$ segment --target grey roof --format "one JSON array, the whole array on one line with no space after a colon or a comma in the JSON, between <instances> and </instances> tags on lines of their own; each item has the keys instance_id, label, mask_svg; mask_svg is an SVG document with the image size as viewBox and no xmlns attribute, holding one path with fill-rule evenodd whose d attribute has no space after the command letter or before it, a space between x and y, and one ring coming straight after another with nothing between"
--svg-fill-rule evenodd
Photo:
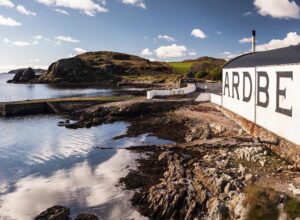
<instances>
[{"instance_id":1,"label":"grey roof","mask_svg":"<svg viewBox=\"0 0 300 220\"><path fill-rule=\"evenodd\" d=\"M229 68L248 67L265 66L276 65L291 64L300 63L300 45L295 45L297 46L291 46L283 48L277 49L261 52L250 53L242 55L231 60L224 65L223 68Z\"/></svg>"}]
</instances>

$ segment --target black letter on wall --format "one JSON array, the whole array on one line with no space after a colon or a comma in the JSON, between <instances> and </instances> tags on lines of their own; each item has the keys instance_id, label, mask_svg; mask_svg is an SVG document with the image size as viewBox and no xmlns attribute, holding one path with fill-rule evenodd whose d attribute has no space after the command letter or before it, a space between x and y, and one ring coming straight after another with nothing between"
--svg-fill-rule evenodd
<instances>
[{"instance_id":1,"label":"black letter on wall","mask_svg":"<svg viewBox=\"0 0 300 220\"><path fill-rule=\"evenodd\" d=\"M225 96L226 94L226 88L228 91L228 95L230 98L230 94L229 81L228 72L226 72L225 77L224 93Z\"/></svg>"},{"instance_id":2,"label":"black letter on wall","mask_svg":"<svg viewBox=\"0 0 300 220\"><path fill-rule=\"evenodd\" d=\"M249 73L250 72L244 72L243 75L243 101L245 102L249 102L251 100L252 92L252 82L251 77ZM246 85L245 87L246 83L246 78L248 78L250 85L250 91L248 96L246 96Z\"/></svg>"},{"instance_id":3,"label":"black letter on wall","mask_svg":"<svg viewBox=\"0 0 300 220\"><path fill-rule=\"evenodd\" d=\"M283 78L290 78L293 82L293 72L276 72L277 74L277 78L276 95L276 112L286 115L290 117L292 117L292 108L290 109L285 109L280 107L280 96L284 96L282 97L286 98L286 88L281 90L280 87L280 79Z\"/></svg>"},{"instance_id":4,"label":"black letter on wall","mask_svg":"<svg viewBox=\"0 0 300 220\"><path fill-rule=\"evenodd\" d=\"M232 98L234 98L234 90L235 90L237 94L237 98L239 101L239 96L238 89L240 81L239 75L238 72L233 72L232 75ZM235 80L233 79L237 78L237 82L235 82Z\"/></svg>"},{"instance_id":5,"label":"black letter on wall","mask_svg":"<svg viewBox=\"0 0 300 220\"><path fill-rule=\"evenodd\" d=\"M265 72L257 72L258 79L257 96L257 106L260 106L265 108L268 107L269 103L269 91L268 93L269 85L269 78L267 73ZM260 85L261 79L263 76L266 80L266 85L265 87L261 87ZM264 102L261 101L260 96L261 93L265 93L266 95L266 101Z\"/></svg>"}]
</instances>

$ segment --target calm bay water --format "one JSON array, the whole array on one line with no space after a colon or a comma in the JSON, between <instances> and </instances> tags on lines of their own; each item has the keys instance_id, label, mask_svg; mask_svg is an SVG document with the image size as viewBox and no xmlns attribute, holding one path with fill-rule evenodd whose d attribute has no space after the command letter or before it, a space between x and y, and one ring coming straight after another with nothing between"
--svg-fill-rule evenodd
<instances>
[{"instance_id":1,"label":"calm bay water","mask_svg":"<svg viewBox=\"0 0 300 220\"><path fill-rule=\"evenodd\" d=\"M7 83L7 80L12 79L14 75L12 74L0 74L0 102L15 101L25 100L30 99L37 99L54 98L82 96L112 96L120 94L122 90L118 89L106 88L61 88L43 84L11 84ZM139 90L137 89L131 89L134 90Z\"/></svg>"},{"instance_id":2,"label":"calm bay water","mask_svg":"<svg viewBox=\"0 0 300 220\"><path fill-rule=\"evenodd\" d=\"M90 212L95 213L102 219L145 219L131 207L129 200L132 195L116 186L120 178L125 176L128 172L128 168L134 168L136 159L141 156L123 149L130 146L146 144L160 144L171 143L166 140L161 140L146 134L133 138L125 138L113 141L113 137L118 136L126 132L128 123L121 122L99 126L88 129L71 130L56 125L62 119L57 116L39 116L7 118L0 118L0 220L30 220L44 210L54 205L61 205L71 208L72 217L81 212ZM63 89L53 88L46 85L12 84L5 83L14 75L0 74L0 101L12 101L32 99L78 96L109 96L118 94L118 90L108 89Z\"/></svg>"},{"instance_id":3,"label":"calm bay water","mask_svg":"<svg viewBox=\"0 0 300 220\"><path fill-rule=\"evenodd\" d=\"M60 117L47 116L23 117L0 120L0 219L21 219L28 220L47 208L57 204L64 205L71 208L72 214L90 210L96 213L104 219L128 219L132 217L141 218L132 208L129 203L130 193L121 191L116 185L120 177L124 176L128 173L127 165L133 168L137 155L121 148L136 145L147 144L170 143L169 141L161 140L147 134L132 138L125 138L118 140L111 139L126 132L128 124L121 122L85 129L72 130L57 126ZM99 149L105 147L112 148L107 150Z\"/></svg>"}]
</instances>

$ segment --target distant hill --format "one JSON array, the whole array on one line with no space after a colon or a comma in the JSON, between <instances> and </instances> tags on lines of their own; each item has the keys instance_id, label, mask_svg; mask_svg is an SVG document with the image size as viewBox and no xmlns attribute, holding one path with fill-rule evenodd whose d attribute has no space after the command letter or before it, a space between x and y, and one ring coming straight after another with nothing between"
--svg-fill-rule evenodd
<instances>
[{"instance_id":1,"label":"distant hill","mask_svg":"<svg viewBox=\"0 0 300 220\"><path fill-rule=\"evenodd\" d=\"M227 62L225 61L227 60L210 57L201 57L192 61L190 59L189 62L193 62L193 64L189 70L187 74L187 76L191 78L195 78L213 80L221 80L222 74L222 66Z\"/></svg>"},{"instance_id":2,"label":"distant hill","mask_svg":"<svg viewBox=\"0 0 300 220\"><path fill-rule=\"evenodd\" d=\"M176 77L171 68L167 63L157 62L152 62L146 59L136 56L121 53L100 51L102 52L90 52L82 54L72 58L59 60L49 66L47 72L40 77L40 82L53 83L89 83L108 82L113 83L123 81L141 81L153 83L154 82L165 82L171 78Z\"/></svg>"},{"instance_id":3,"label":"distant hill","mask_svg":"<svg viewBox=\"0 0 300 220\"><path fill-rule=\"evenodd\" d=\"M222 65L226 62L224 59L220 59L206 56L202 57L200 57L196 59L183 60L182 62L171 62L169 63L171 66L174 72L180 74L189 78L195 78L204 79L215 80L219 80L221 76L221 69Z\"/></svg>"}]
</instances>

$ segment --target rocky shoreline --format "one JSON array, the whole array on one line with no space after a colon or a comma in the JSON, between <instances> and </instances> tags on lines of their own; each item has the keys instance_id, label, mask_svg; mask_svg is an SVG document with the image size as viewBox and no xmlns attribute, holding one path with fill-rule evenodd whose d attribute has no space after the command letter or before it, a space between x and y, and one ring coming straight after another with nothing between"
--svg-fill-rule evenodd
<instances>
[{"instance_id":1,"label":"rocky shoreline","mask_svg":"<svg viewBox=\"0 0 300 220\"><path fill-rule=\"evenodd\" d=\"M173 141L175 144L152 146L137 146L128 148L128 150L148 155L138 160L138 168L130 171L128 175L120 180L125 189L136 192L131 200L133 206L143 215L151 219L246 219L295 219L300 216L300 173L296 166L289 163L272 152L267 144L249 135L236 124L225 116L211 104L207 103L198 104L188 99L178 101L168 100L149 102L141 98L131 100L98 105L70 113L70 118L78 120L77 122L66 127L75 128L90 127L114 121L123 120L130 122L127 133L114 138L131 137L146 133L165 139Z\"/></svg>"},{"instance_id":2,"label":"rocky shoreline","mask_svg":"<svg viewBox=\"0 0 300 220\"><path fill-rule=\"evenodd\" d=\"M182 121L181 131L185 134L180 143L165 146L133 147L128 150L150 153L150 157L139 160L139 169L131 171L128 176L120 181L125 184L126 189L137 190L131 202L144 215L152 219L257 219L296 219L300 214L300 204L291 198L300 199L300 193L291 189L291 184L295 188L300 187L299 170L274 154L262 143L248 135L236 125L215 109L208 103L188 108L176 110L167 114L165 121L169 120ZM266 198L271 195L277 195L279 199L273 202L273 207L264 207L260 204L253 204L253 200L247 201L249 196L248 189L265 193ZM295 210L287 209L291 200L295 203ZM268 213L269 209L279 210L277 214ZM250 218L252 214L257 212L260 217ZM176 132L174 132L173 140L178 141ZM260 209L266 209L266 212L259 212ZM167 131L170 127L163 125ZM155 134L160 133L157 129Z\"/></svg>"}]
</instances>

